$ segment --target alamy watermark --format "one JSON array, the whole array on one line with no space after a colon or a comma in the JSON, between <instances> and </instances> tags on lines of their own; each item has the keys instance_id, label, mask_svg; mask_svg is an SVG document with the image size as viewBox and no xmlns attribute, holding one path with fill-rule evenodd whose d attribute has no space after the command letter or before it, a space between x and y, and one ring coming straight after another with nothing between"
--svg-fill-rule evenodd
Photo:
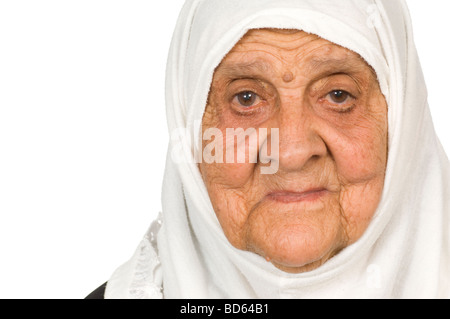
<instances>
[{"instance_id":1,"label":"alamy watermark","mask_svg":"<svg viewBox=\"0 0 450 319\"><path fill-rule=\"evenodd\" d=\"M223 130L214 127L208 128L203 132L198 122L191 128L178 128L171 132L171 157L174 162L178 163L192 160L196 163L200 163L204 162L209 164L216 163L220 164L225 163L235 164L238 163L260 163L261 174L274 174L278 171L279 165L279 128L261 128L257 129L253 128L227 128ZM193 155L190 157L185 157L189 151Z\"/></svg>"}]
</instances>

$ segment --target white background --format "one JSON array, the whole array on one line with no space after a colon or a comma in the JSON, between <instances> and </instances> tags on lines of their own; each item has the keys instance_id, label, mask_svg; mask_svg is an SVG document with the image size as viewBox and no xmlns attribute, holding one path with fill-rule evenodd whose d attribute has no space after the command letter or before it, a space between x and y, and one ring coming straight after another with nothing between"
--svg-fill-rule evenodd
<instances>
[{"instance_id":1,"label":"white background","mask_svg":"<svg viewBox=\"0 0 450 319\"><path fill-rule=\"evenodd\" d=\"M174 26L183 1L103 0L42 0L38 1L0 0L0 298L82 298L106 280L116 268L130 257L151 221L160 209L160 193L167 141L164 101L164 77L166 58ZM450 47L447 34L450 30L450 0L408 0L414 24L415 36L429 91L429 101L438 134L449 155L450 151L450 88Z\"/></svg>"}]
</instances>

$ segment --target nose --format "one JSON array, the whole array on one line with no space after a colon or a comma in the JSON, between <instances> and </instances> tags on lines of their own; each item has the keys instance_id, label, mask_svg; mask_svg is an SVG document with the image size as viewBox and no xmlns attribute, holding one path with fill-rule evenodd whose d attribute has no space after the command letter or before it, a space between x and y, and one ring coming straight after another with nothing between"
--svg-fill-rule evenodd
<instances>
[{"instance_id":1,"label":"nose","mask_svg":"<svg viewBox=\"0 0 450 319\"><path fill-rule=\"evenodd\" d=\"M306 108L296 111L290 111L280 112L278 119L279 135L279 151L278 155L279 165L279 170L286 172L298 171L306 168L312 163L318 159L326 156L328 149L321 133L320 126L312 111Z\"/></svg>"}]
</instances>

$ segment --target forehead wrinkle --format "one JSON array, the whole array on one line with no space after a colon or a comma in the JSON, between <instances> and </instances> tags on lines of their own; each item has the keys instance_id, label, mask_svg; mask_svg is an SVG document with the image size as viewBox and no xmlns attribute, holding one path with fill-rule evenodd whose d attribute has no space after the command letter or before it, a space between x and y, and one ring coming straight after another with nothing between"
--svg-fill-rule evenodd
<instances>
[{"instance_id":1,"label":"forehead wrinkle","mask_svg":"<svg viewBox=\"0 0 450 319\"><path fill-rule=\"evenodd\" d=\"M266 42L266 44L284 50L295 50L303 45L316 40L320 40L321 38L314 34L307 33L303 31L295 29L252 29L242 38L241 43L253 43L251 42L259 43Z\"/></svg>"},{"instance_id":2,"label":"forehead wrinkle","mask_svg":"<svg viewBox=\"0 0 450 319\"><path fill-rule=\"evenodd\" d=\"M360 73L369 69L376 79L375 71L366 63L364 59L354 52L328 42L314 47L309 50L303 50L296 54L293 52L301 49L304 44L291 49L277 47L276 45L269 45L277 51L271 53L265 50L256 50L253 48L246 50L246 46L254 42L249 41L245 43L238 43L228 54L240 55L235 61L225 58L217 68L223 76L234 79L241 78L272 78L285 75L287 71L294 71L293 76L299 72L298 75L303 75L309 77L318 77L338 73L350 74ZM261 53L268 54L278 62L268 61L263 57L257 56ZM307 43L319 41L326 41L319 37ZM340 54L333 54L336 46ZM258 41L253 44L262 45ZM257 55L256 57L252 57L253 53ZM242 62L238 60L242 58Z\"/></svg>"},{"instance_id":3,"label":"forehead wrinkle","mask_svg":"<svg viewBox=\"0 0 450 319\"><path fill-rule=\"evenodd\" d=\"M315 72L320 72L328 70L332 73L337 70L341 69L343 73L348 72L360 72L367 68L375 74L374 70L368 64L360 55L352 51L323 39L319 37L308 43L319 41L324 42L318 46L313 46L308 50L301 50L294 57L297 65L303 65L305 69L308 73ZM306 46L307 49L310 46ZM299 51L300 47L297 48Z\"/></svg>"}]
</instances>

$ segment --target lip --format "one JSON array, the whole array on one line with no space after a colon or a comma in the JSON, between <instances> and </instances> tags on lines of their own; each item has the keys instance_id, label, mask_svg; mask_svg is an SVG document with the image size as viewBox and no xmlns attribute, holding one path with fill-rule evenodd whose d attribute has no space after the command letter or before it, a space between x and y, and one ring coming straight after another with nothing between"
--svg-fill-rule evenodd
<instances>
[{"instance_id":1,"label":"lip","mask_svg":"<svg viewBox=\"0 0 450 319\"><path fill-rule=\"evenodd\" d=\"M302 192L288 191L280 191L272 192L266 195L267 199L275 201L284 203L307 202L311 202L317 200L328 193L328 190L325 188L316 188L310 189Z\"/></svg>"}]
</instances>

